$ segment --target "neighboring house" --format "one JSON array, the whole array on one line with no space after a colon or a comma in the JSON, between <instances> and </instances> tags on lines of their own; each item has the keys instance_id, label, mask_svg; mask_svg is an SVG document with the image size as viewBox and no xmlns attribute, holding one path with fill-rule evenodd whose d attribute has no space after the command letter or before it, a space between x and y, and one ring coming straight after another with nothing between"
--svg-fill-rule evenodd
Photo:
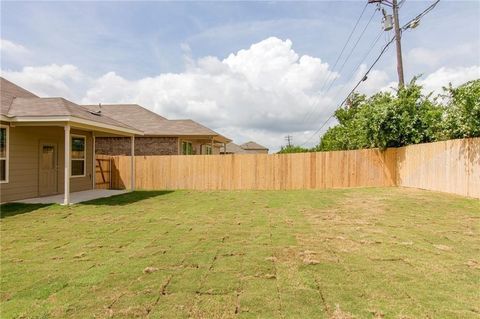
<instances>
[{"instance_id":1,"label":"neighboring house","mask_svg":"<svg viewBox=\"0 0 480 319\"><path fill-rule=\"evenodd\" d=\"M240 146L246 153L251 154L268 154L269 149L255 142L251 141L245 143L240 145Z\"/></svg>"},{"instance_id":2,"label":"neighboring house","mask_svg":"<svg viewBox=\"0 0 480 319\"><path fill-rule=\"evenodd\" d=\"M232 142L231 142L227 144L226 145L225 147L221 149L221 154L245 154L246 152L245 150L241 148L242 147Z\"/></svg>"},{"instance_id":3,"label":"neighboring house","mask_svg":"<svg viewBox=\"0 0 480 319\"><path fill-rule=\"evenodd\" d=\"M85 105L85 107L94 113L100 113L144 132L144 136L136 137L135 142L135 155L176 155L181 154L185 155L196 154L220 154L220 148L231 140L210 129L192 120L169 120L136 104L102 104L100 105ZM111 155L126 155L130 154L129 147L130 143L128 138L114 137L103 137L101 138L96 138L96 149L98 154Z\"/></svg>"},{"instance_id":4,"label":"neighboring house","mask_svg":"<svg viewBox=\"0 0 480 319\"><path fill-rule=\"evenodd\" d=\"M103 114L92 113L87 109L65 99L61 98L41 98L3 78L0 78L1 103L0 122L0 202L4 202L28 198L58 194L64 194L64 203L68 204L70 200L70 192L93 189L95 181L95 149L93 141L95 137L110 136L125 137L130 138L133 145L135 135L143 135L142 131L108 117Z\"/></svg>"},{"instance_id":5,"label":"neighboring house","mask_svg":"<svg viewBox=\"0 0 480 319\"><path fill-rule=\"evenodd\" d=\"M252 141L250 141L240 145L238 145L232 142L228 143L225 147L222 148L220 153L223 154L268 154L269 149Z\"/></svg>"}]
</instances>

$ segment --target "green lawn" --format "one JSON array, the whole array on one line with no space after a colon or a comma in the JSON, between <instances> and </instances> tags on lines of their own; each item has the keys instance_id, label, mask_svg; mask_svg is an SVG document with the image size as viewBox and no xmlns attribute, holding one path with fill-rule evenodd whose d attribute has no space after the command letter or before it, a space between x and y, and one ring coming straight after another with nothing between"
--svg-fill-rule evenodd
<instances>
[{"instance_id":1,"label":"green lawn","mask_svg":"<svg viewBox=\"0 0 480 319\"><path fill-rule=\"evenodd\" d=\"M67 207L17 204L2 206L1 234L1 318L122 318L139 317L160 318L383 318L480 318L480 201L426 191L397 188L370 188L316 191L162 192L138 192Z\"/></svg>"}]
</instances>

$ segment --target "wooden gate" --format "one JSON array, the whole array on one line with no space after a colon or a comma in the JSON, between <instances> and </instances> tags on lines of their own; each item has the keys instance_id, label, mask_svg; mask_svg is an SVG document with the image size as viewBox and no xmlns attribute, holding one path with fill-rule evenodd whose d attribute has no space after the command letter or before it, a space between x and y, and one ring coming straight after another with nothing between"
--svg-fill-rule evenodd
<instances>
[{"instance_id":1,"label":"wooden gate","mask_svg":"<svg viewBox=\"0 0 480 319\"><path fill-rule=\"evenodd\" d=\"M111 189L111 175L112 161L111 156L103 155L96 155L96 172L95 176L96 180L96 186L95 184L96 189Z\"/></svg>"}]
</instances>

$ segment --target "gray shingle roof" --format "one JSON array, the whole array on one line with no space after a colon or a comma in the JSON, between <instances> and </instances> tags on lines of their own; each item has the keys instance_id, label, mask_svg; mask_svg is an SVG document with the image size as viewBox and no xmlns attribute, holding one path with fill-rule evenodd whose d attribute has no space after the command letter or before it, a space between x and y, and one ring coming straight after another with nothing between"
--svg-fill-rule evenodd
<instances>
[{"instance_id":1,"label":"gray shingle roof","mask_svg":"<svg viewBox=\"0 0 480 319\"><path fill-rule=\"evenodd\" d=\"M255 142L251 141L249 141L239 146L245 150L267 150L269 149Z\"/></svg>"},{"instance_id":2,"label":"gray shingle roof","mask_svg":"<svg viewBox=\"0 0 480 319\"><path fill-rule=\"evenodd\" d=\"M138 131L135 128L103 115L94 114L85 108L63 98L56 97L54 98L41 98L3 78L0 77L1 81L0 93L1 97L1 114L11 118L18 117L35 117L39 118L67 116L113 126L126 129Z\"/></svg>"},{"instance_id":3,"label":"gray shingle roof","mask_svg":"<svg viewBox=\"0 0 480 319\"><path fill-rule=\"evenodd\" d=\"M226 145L226 153L228 153L237 154L246 153L245 150L238 145L232 142L231 142L227 144Z\"/></svg>"},{"instance_id":4,"label":"gray shingle roof","mask_svg":"<svg viewBox=\"0 0 480 319\"><path fill-rule=\"evenodd\" d=\"M34 94L1 77L0 78L0 89L1 93L0 108L0 114L7 115L8 112L14 98L19 97L28 98L32 98L39 97Z\"/></svg>"},{"instance_id":5,"label":"gray shingle roof","mask_svg":"<svg viewBox=\"0 0 480 319\"><path fill-rule=\"evenodd\" d=\"M106 115L116 120L129 125L143 131L145 135L158 136L195 136L218 137L227 141L229 140L216 132L206 127L199 123L189 119L181 120L169 120L137 104L101 104L101 112ZM99 110L99 105L83 105L88 109L95 112Z\"/></svg>"},{"instance_id":6,"label":"gray shingle roof","mask_svg":"<svg viewBox=\"0 0 480 319\"><path fill-rule=\"evenodd\" d=\"M141 130L146 134L150 135L154 135L160 123L167 120L167 119L136 104L102 104L101 107L98 105L82 105L91 112L97 112L101 110L101 113L118 121Z\"/></svg>"},{"instance_id":7,"label":"gray shingle roof","mask_svg":"<svg viewBox=\"0 0 480 319\"><path fill-rule=\"evenodd\" d=\"M78 118L115 126L117 126L129 129L136 129L102 114L94 114L85 108L63 98L15 98L11 105L7 116L12 117L16 116L19 117L23 116L28 117L63 116L72 116Z\"/></svg>"}]
</instances>

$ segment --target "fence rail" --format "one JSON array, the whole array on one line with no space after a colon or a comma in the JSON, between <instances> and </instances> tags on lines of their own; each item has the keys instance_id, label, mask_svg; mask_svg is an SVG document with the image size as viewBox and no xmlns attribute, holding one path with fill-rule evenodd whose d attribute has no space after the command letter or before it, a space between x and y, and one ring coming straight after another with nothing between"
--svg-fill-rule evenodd
<instances>
[{"instance_id":1,"label":"fence rail","mask_svg":"<svg viewBox=\"0 0 480 319\"><path fill-rule=\"evenodd\" d=\"M137 189L184 189L207 190L235 190L250 189L257 190L316 189L333 188L401 186L429 189L480 198L480 138L473 138L407 146L400 148L392 148L382 151L378 149L290 154L262 154L167 156L135 156L135 184ZM131 171L131 156L113 156L110 175L110 187L118 189L129 188Z\"/></svg>"}]
</instances>

